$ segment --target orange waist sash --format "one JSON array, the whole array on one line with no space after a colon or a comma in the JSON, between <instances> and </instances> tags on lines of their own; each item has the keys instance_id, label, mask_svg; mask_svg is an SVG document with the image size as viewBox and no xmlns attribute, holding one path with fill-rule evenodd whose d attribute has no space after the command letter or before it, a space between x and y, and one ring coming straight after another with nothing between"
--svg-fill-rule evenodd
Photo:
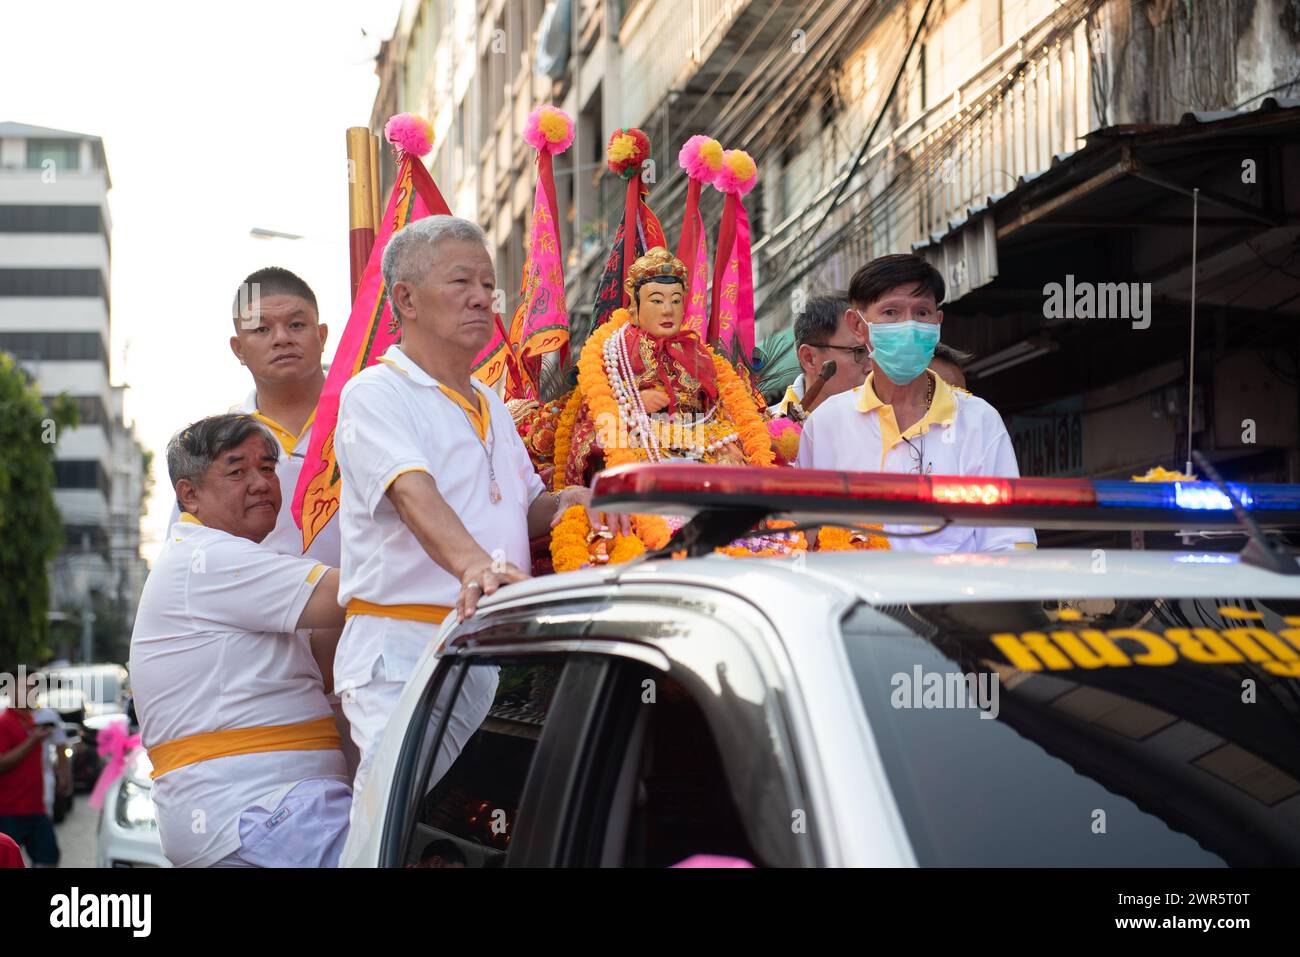
<instances>
[{"instance_id":1,"label":"orange waist sash","mask_svg":"<svg viewBox=\"0 0 1300 957\"><path fill-rule=\"evenodd\" d=\"M153 768L151 779L182 767L208 760L237 755L283 751L327 750L340 748L341 740L333 715L294 724L235 729L201 733L158 744L147 749Z\"/></svg>"},{"instance_id":2,"label":"orange waist sash","mask_svg":"<svg viewBox=\"0 0 1300 957\"><path fill-rule=\"evenodd\" d=\"M385 605L354 598L348 601L346 608L346 616L362 615L439 624L453 611L452 607L432 604L407 604Z\"/></svg>"}]
</instances>

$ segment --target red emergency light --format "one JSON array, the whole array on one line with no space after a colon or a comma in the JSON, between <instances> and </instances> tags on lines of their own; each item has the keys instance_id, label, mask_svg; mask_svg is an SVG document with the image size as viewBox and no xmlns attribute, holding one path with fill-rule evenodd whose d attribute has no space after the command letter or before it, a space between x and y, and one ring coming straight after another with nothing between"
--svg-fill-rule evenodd
<instances>
[{"instance_id":1,"label":"red emergency light","mask_svg":"<svg viewBox=\"0 0 1300 957\"><path fill-rule=\"evenodd\" d=\"M917 475L797 469L772 469L680 463L623 465L599 473L593 482L594 506L606 511L693 515L699 512L760 512L806 522L878 522L1057 528L1121 528L1170 531L1241 527L1224 494L1210 483L1146 483L1068 479ZM1300 486L1233 486L1234 491L1261 525L1277 527L1300 525Z\"/></svg>"}]
</instances>

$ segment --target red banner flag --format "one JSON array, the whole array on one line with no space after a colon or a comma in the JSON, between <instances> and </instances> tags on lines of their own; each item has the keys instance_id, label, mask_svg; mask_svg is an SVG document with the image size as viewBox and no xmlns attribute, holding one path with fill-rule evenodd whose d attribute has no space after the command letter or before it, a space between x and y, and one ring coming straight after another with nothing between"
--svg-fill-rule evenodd
<instances>
[{"instance_id":1,"label":"red banner flag","mask_svg":"<svg viewBox=\"0 0 1300 957\"><path fill-rule=\"evenodd\" d=\"M334 435L341 391L351 377L378 360L400 336L393 322L381 268L382 254L392 234L412 221L434 214L450 214L449 207L418 157L402 152L398 174L366 266L351 313L338 346L317 407L308 451L291 508L295 520L303 532L303 552L339 509L340 477L334 450ZM476 376L488 364L499 378L504 366L504 346L498 319L495 351L486 350L476 366Z\"/></svg>"}]
</instances>

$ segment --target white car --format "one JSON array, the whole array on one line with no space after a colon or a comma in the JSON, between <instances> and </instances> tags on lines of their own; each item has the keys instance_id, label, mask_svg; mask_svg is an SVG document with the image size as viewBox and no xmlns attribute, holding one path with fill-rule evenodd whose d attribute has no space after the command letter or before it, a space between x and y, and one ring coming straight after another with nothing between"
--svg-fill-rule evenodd
<instances>
[{"instance_id":1,"label":"white car","mask_svg":"<svg viewBox=\"0 0 1300 957\"><path fill-rule=\"evenodd\" d=\"M102 868L145 867L171 867L170 862L163 856L157 824L150 775L152 767L144 748L137 748L128 758L123 774L109 787L101 810L97 838L96 866Z\"/></svg>"},{"instance_id":2,"label":"white car","mask_svg":"<svg viewBox=\"0 0 1300 957\"><path fill-rule=\"evenodd\" d=\"M447 622L405 689L356 802L343 866L670 866L695 859L769 866L1204 866L1300 864L1300 564L1276 545L1255 541L1271 568L1228 552L1059 550L941 555L897 551L814 554L798 559L661 558L528 580L486 599L467 623ZM1228 498L1208 484L1140 488L1137 484L953 479L866 476L867 491L806 474L662 465L605 472L595 486L601 507L700 513L679 539L701 550L735 537L773 509L801 520L958 519L963 523L1221 529L1236 521ZM1264 525L1281 525L1300 504L1300 488L1256 485L1236 492Z\"/></svg>"}]
</instances>

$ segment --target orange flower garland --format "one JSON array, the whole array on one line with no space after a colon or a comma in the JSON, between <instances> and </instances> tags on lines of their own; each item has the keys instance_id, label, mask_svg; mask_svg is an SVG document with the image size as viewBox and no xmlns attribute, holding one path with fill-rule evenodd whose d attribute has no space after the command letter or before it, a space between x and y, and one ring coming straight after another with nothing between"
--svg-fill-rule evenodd
<instances>
[{"instance_id":1,"label":"orange flower garland","mask_svg":"<svg viewBox=\"0 0 1300 957\"><path fill-rule=\"evenodd\" d=\"M557 423L554 439L553 463L555 467L552 476L552 488L557 491L565 487L568 460L571 449L573 433L582 403L582 393L577 389L573 389Z\"/></svg>"},{"instance_id":2,"label":"orange flower garland","mask_svg":"<svg viewBox=\"0 0 1300 957\"><path fill-rule=\"evenodd\" d=\"M555 572L572 571L594 563L588 538L590 527L586 509L582 506L570 506L563 514L561 520L552 532L550 549ZM618 564L632 560L646 551L646 546L638 534L628 536L616 535L608 554L610 564ZM637 519L654 518L664 522L656 516L636 516L633 523L640 529ZM668 541L665 524L663 542Z\"/></svg>"},{"instance_id":3,"label":"orange flower garland","mask_svg":"<svg viewBox=\"0 0 1300 957\"><path fill-rule=\"evenodd\" d=\"M597 434L597 442L601 445L607 467L639 461L634 449L617 448L617 441L607 448L601 440L613 428L617 436L616 424L619 420L619 410L603 367L603 350L606 341L630 319L627 309L616 309L611 315L610 319L591 333L579 359L579 390L586 400Z\"/></svg>"},{"instance_id":4,"label":"orange flower garland","mask_svg":"<svg viewBox=\"0 0 1300 957\"><path fill-rule=\"evenodd\" d=\"M860 525L857 530L839 527L823 526L819 531L817 537L817 551L876 550L890 550L890 545L887 537L870 533L874 530L879 530L882 526ZM856 536L859 541L853 541Z\"/></svg>"},{"instance_id":5,"label":"orange flower garland","mask_svg":"<svg viewBox=\"0 0 1300 957\"><path fill-rule=\"evenodd\" d=\"M585 507L579 505L567 508L563 514L561 520L552 531L550 549L554 568L556 572L573 570L581 567L589 561L587 538L589 526Z\"/></svg>"},{"instance_id":6,"label":"orange flower garland","mask_svg":"<svg viewBox=\"0 0 1300 957\"><path fill-rule=\"evenodd\" d=\"M634 532L647 549L654 550L664 547L671 537L671 531L666 520L660 516L651 514L644 514L632 516Z\"/></svg>"},{"instance_id":7,"label":"orange flower garland","mask_svg":"<svg viewBox=\"0 0 1300 957\"><path fill-rule=\"evenodd\" d=\"M775 463L769 433L745 385L729 363L710 347L706 345L715 367L721 403L738 430L747 461L753 466L772 467Z\"/></svg>"}]
</instances>

